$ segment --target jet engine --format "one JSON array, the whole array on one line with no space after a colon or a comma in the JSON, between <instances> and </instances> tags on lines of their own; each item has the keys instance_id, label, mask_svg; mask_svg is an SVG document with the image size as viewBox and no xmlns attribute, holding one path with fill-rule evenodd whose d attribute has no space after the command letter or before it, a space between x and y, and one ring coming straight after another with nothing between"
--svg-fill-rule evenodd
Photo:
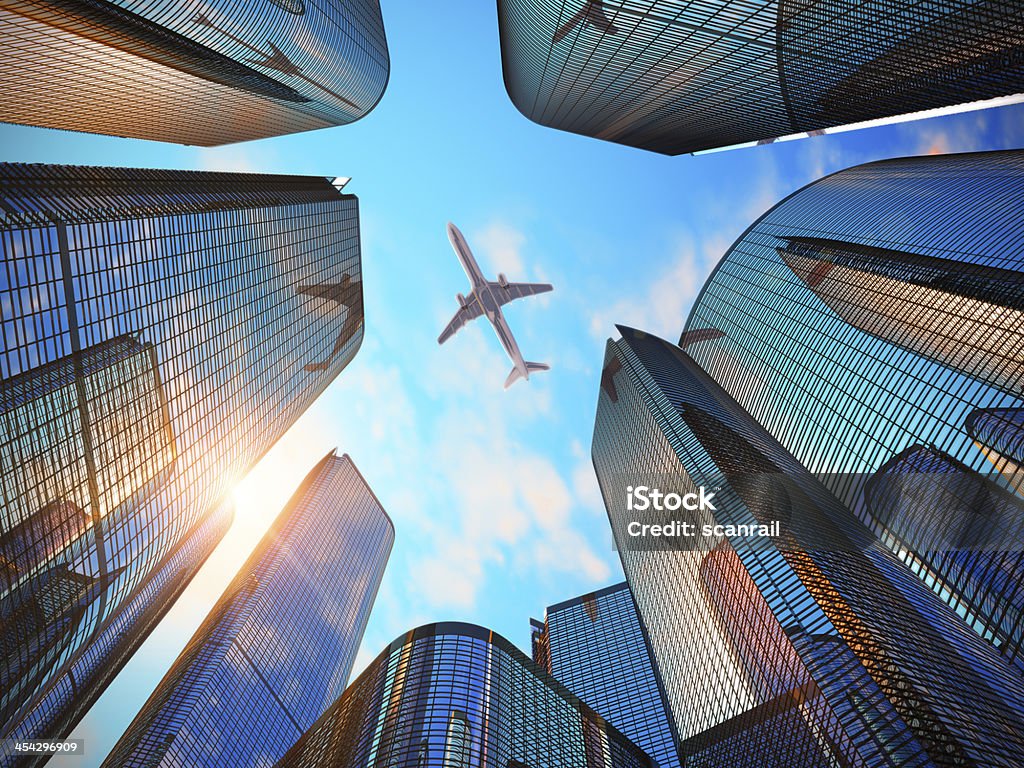
<instances>
[{"instance_id":1,"label":"jet engine","mask_svg":"<svg viewBox=\"0 0 1024 768\"><path fill-rule=\"evenodd\" d=\"M457 293L456 298L458 302L460 307L465 308L467 305L466 297L461 293Z\"/></svg>"},{"instance_id":2,"label":"jet engine","mask_svg":"<svg viewBox=\"0 0 1024 768\"><path fill-rule=\"evenodd\" d=\"M507 278L504 273L499 273L498 278L498 282L500 286L507 289L509 284Z\"/></svg>"}]
</instances>

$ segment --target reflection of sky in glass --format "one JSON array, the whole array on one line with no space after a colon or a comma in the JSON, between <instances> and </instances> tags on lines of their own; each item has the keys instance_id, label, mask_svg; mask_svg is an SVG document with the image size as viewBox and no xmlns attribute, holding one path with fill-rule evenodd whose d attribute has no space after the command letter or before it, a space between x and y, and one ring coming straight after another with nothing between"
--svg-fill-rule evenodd
<instances>
[{"instance_id":1,"label":"reflection of sky in glass","mask_svg":"<svg viewBox=\"0 0 1024 768\"><path fill-rule=\"evenodd\" d=\"M1005 634L1005 609L1018 614L1006 582L981 563L970 573L924 544L934 533L887 526L864 507L863 483L894 457L915 446L931 446L971 469L1003 482L990 463L999 456L983 450L967 428L971 413L1020 404L1024 382L1020 349L1024 348L1020 307L1024 299L1023 261L1018 241L1023 209L1009 201L1019 200L1024 179L1024 157L1020 152L883 162L840 172L793 195L763 218L736 243L717 268L688 319L687 328L715 327L725 335L687 348L697 362L724 387L795 456L884 536L909 564L987 638ZM965 607L963 599L980 589L1002 596L995 608ZM754 370L763 386L754 391L736 385L745 370ZM1003 538L1016 563L1020 531L1009 530ZM973 511L941 505L942 514L961 517ZM971 265L958 279L957 264Z\"/></svg>"},{"instance_id":2,"label":"reflection of sky in glass","mask_svg":"<svg viewBox=\"0 0 1024 768\"><path fill-rule=\"evenodd\" d=\"M734 395L748 411L814 472L869 472L912 443L935 444L979 470L987 463L964 430L965 417L972 409L1010 404L1015 400L978 380L898 346L900 327L876 322L874 336L844 321L803 283L775 252L793 236L820 237L1017 270L1013 210L980 202L1013 197L1017 161L1009 157L989 163L967 157L929 166L928 162L869 166L834 176L786 201L737 242L711 279L686 327L715 327L725 332L724 338L693 346L687 351ZM726 355L743 369L754 369L765 386L755 393L737 391L722 365ZM907 311L907 290L877 295L877 312L890 312L897 324ZM970 176L977 176L976 187L965 187ZM863 317L863 311L851 310L851 317Z\"/></svg>"}]
</instances>

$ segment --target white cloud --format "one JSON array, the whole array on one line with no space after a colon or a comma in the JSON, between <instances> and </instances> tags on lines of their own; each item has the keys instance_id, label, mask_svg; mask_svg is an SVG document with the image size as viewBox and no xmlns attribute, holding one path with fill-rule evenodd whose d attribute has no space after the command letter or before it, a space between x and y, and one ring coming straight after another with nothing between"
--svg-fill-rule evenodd
<instances>
[{"instance_id":1,"label":"white cloud","mask_svg":"<svg viewBox=\"0 0 1024 768\"><path fill-rule=\"evenodd\" d=\"M573 501L569 489L559 474L554 465L537 455L529 455L520 460L522 477L529 479L522 489L524 500L531 511L534 519L540 528L549 533L568 527Z\"/></svg>"},{"instance_id":2,"label":"white cloud","mask_svg":"<svg viewBox=\"0 0 1024 768\"><path fill-rule=\"evenodd\" d=\"M479 551L465 549L454 540L437 555L426 557L418 561L411 572L407 587L411 596L415 595L418 599L434 606L470 611L476 606L477 592L483 578L483 567Z\"/></svg>"},{"instance_id":3,"label":"white cloud","mask_svg":"<svg viewBox=\"0 0 1024 768\"><path fill-rule=\"evenodd\" d=\"M590 582L604 582L610 578L611 570L606 561L596 554L590 546L575 529L563 528L537 543L534 552L534 566L543 571L555 574L570 574L581 575Z\"/></svg>"},{"instance_id":4,"label":"white cloud","mask_svg":"<svg viewBox=\"0 0 1024 768\"><path fill-rule=\"evenodd\" d=\"M462 348L457 358L469 361L454 373L441 356L432 355L423 376L439 406L423 441L419 456L439 480L428 503L434 524L419 540L405 580L414 602L438 609L473 610L496 572L502 573L502 581L512 578L511 568L520 568L543 580L568 570L591 580L603 578L609 570L578 527L592 517L575 496L572 474L563 475L546 445L518 439L524 425L551 403L533 381L504 392L492 362L482 354L485 339L473 333L463 342L475 355Z\"/></svg>"},{"instance_id":5,"label":"white cloud","mask_svg":"<svg viewBox=\"0 0 1024 768\"><path fill-rule=\"evenodd\" d=\"M272 161L268 155L269 151L262 142L257 152L245 145L233 145L218 147L202 147L196 149L198 156L198 169L208 171L247 173L266 173L268 166Z\"/></svg>"},{"instance_id":6,"label":"white cloud","mask_svg":"<svg viewBox=\"0 0 1024 768\"><path fill-rule=\"evenodd\" d=\"M502 221L495 221L482 230L472 234L471 247L478 246L488 265L494 270L506 273L511 280L524 281L526 272L521 252L526 240L525 234Z\"/></svg>"},{"instance_id":7,"label":"white cloud","mask_svg":"<svg viewBox=\"0 0 1024 768\"><path fill-rule=\"evenodd\" d=\"M575 467L572 474L573 491L579 505L584 509L591 512L596 512L603 516L605 512L599 485L589 456Z\"/></svg>"},{"instance_id":8,"label":"white cloud","mask_svg":"<svg viewBox=\"0 0 1024 768\"><path fill-rule=\"evenodd\" d=\"M916 144L914 154L929 155L976 151L986 148L988 145L985 139L991 114L991 110L979 110L962 112L946 119L931 118L914 120L904 123L900 127L905 134L911 136ZM949 112L959 112L961 107L953 107Z\"/></svg>"},{"instance_id":9,"label":"white cloud","mask_svg":"<svg viewBox=\"0 0 1024 768\"><path fill-rule=\"evenodd\" d=\"M710 240L699 246L689 237L678 239L671 259L644 291L633 297L621 299L609 306L590 314L590 332L599 340L614 334L614 324L619 323L645 330L670 340L677 338L685 322L687 310L709 273L713 262L724 253L719 242Z\"/></svg>"}]
</instances>

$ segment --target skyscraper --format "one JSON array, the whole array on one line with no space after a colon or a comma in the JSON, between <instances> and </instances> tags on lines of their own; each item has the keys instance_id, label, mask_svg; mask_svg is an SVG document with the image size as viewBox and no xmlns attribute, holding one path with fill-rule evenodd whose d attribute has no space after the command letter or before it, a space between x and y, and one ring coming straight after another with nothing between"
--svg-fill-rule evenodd
<instances>
[{"instance_id":1,"label":"skyscraper","mask_svg":"<svg viewBox=\"0 0 1024 768\"><path fill-rule=\"evenodd\" d=\"M934 590L956 608L966 622L1013 660L1024 666L1024 502L1019 496L1024 383L1024 260L1018 240L1024 221L1024 152L1012 151L886 160L846 169L811 184L772 208L731 247L705 285L685 326L685 351Z\"/></svg>"},{"instance_id":2,"label":"skyscraper","mask_svg":"<svg viewBox=\"0 0 1024 768\"><path fill-rule=\"evenodd\" d=\"M382 97L389 75L389 57L378 0L330 0L314 3L297 0L268 0L257 9L239 0L167 3L162 0L28 0L0 5L0 121L188 144L216 145L345 124L366 115Z\"/></svg>"},{"instance_id":3,"label":"skyscraper","mask_svg":"<svg viewBox=\"0 0 1024 768\"><path fill-rule=\"evenodd\" d=\"M233 506L225 501L200 521L195 528L128 600L124 608L108 620L92 642L86 645L81 655L56 678L32 709L10 728L11 738L17 741L31 741L41 736L69 734L145 640L201 567L230 526L233 516ZM34 761L22 760L14 764L42 764L47 758L40 756ZM0 766L9 763L0 755Z\"/></svg>"},{"instance_id":4,"label":"skyscraper","mask_svg":"<svg viewBox=\"0 0 1024 768\"><path fill-rule=\"evenodd\" d=\"M538 768L544 766L591 768L655 768L650 758L504 638L479 626L458 623L439 623L413 629L390 644L307 731L278 764L279 768L358 768L369 765L424 768L468 768L472 766L499 766L503 768Z\"/></svg>"},{"instance_id":5,"label":"skyscraper","mask_svg":"<svg viewBox=\"0 0 1024 768\"><path fill-rule=\"evenodd\" d=\"M4 334L0 360L0 492L4 496L0 532L0 615L4 616L0 736L42 700L48 686L69 667L224 495L351 360L363 336L357 200L323 178L0 164L0 309Z\"/></svg>"},{"instance_id":6,"label":"skyscraper","mask_svg":"<svg viewBox=\"0 0 1024 768\"><path fill-rule=\"evenodd\" d=\"M497 0L505 86L513 102L527 118L546 126L672 155L751 142L1024 92L1024 10L1013 0L957 0L924 4L910 0L777 0L761 3L737 0Z\"/></svg>"},{"instance_id":7,"label":"skyscraper","mask_svg":"<svg viewBox=\"0 0 1024 768\"><path fill-rule=\"evenodd\" d=\"M6 701L31 692L49 669L75 641L76 631L87 624L87 608L97 602L101 611L107 585L118 574L100 561L105 518L115 510L134 507L165 482L174 466L176 451L151 345L141 345L131 336L121 336L0 382L0 410L4 419L4 440L2 445L4 529L0 544L0 561L5 589L0 604L4 658L0 679ZM96 557L94 571L76 560L86 552Z\"/></svg>"},{"instance_id":8,"label":"skyscraper","mask_svg":"<svg viewBox=\"0 0 1024 768\"><path fill-rule=\"evenodd\" d=\"M272 766L344 689L395 537L392 523L348 456L338 457L332 452L314 467L106 759L105 766Z\"/></svg>"},{"instance_id":9,"label":"skyscraper","mask_svg":"<svg viewBox=\"0 0 1024 768\"><path fill-rule=\"evenodd\" d=\"M686 765L782 766L883 765L961 765L1014 766L1024 759L1024 684L1005 658L979 636L966 630L956 612L912 573L854 514L757 422L679 346L630 328L620 328L622 339L608 344L593 444L593 458L618 549L651 646ZM670 493L693 493L708 500L688 512L630 510L630 487L643 484ZM689 536L658 529L643 532L642 524L668 526L674 519L696 526ZM777 533L758 537L742 526L765 527Z\"/></svg>"},{"instance_id":10,"label":"skyscraper","mask_svg":"<svg viewBox=\"0 0 1024 768\"><path fill-rule=\"evenodd\" d=\"M532 622L532 638L534 661L653 758L661 768L676 768L680 765L659 682L652 665L650 654L628 585L624 582L547 607L544 622Z\"/></svg>"}]
</instances>

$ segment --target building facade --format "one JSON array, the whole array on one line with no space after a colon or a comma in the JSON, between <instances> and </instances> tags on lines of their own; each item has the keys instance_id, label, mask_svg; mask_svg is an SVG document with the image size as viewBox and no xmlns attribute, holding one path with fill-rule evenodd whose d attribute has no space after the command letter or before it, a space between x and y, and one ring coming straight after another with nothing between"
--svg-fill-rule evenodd
<instances>
[{"instance_id":1,"label":"building facade","mask_svg":"<svg viewBox=\"0 0 1024 768\"><path fill-rule=\"evenodd\" d=\"M627 583L623 582L547 607L544 622L532 621L532 644L534 661L654 759L661 768L678 768L680 764L659 681L654 671L648 646Z\"/></svg>"},{"instance_id":2,"label":"building facade","mask_svg":"<svg viewBox=\"0 0 1024 768\"><path fill-rule=\"evenodd\" d=\"M622 339L608 343L593 444L593 458L618 550L649 640L686 765L805 766L1018 765L1024 757L1024 739L1018 738L1024 718L1024 682L1008 661L985 639L965 629L961 616L917 577L867 526L763 427L682 348L645 333L621 327ZM688 512L630 510L628 486L642 484L679 494L711 490L714 498ZM689 536L662 529L644 534L636 525L668 525L676 520L696 526Z\"/></svg>"},{"instance_id":3,"label":"building facade","mask_svg":"<svg viewBox=\"0 0 1024 768\"><path fill-rule=\"evenodd\" d=\"M207 514L352 359L363 336L357 200L320 178L7 164L0 166L0 307L2 311L0 473L3 513L0 523L0 612L4 618L0 736L32 708Z\"/></svg>"},{"instance_id":4,"label":"building facade","mask_svg":"<svg viewBox=\"0 0 1024 768\"><path fill-rule=\"evenodd\" d=\"M384 650L278 763L279 768L402 766L421 768L534 768L557 765L561 768L654 768L654 761L501 636L479 626L457 623L424 625L398 638Z\"/></svg>"},{"instance_id":5,"label":"building facade","mask_svg":"<svg viewBox=\"0 0 1024 768\"><path fill-rule=\"evenodd\" d=\"M1024 503L1019 492L1024 398L1024 262L1017 236L1024 224L1024 151L1008 151L886 160L844 170L806 186L770 210L728 250L695 303L684 332L686 352L935 591L955 607L967 623L1020 665L1024 665Z\"/></svg>"},{"instance_id":6,"label":"building facade","mask_svg":"<svg viewBox=\"0 0 1024 768\"><path fill-rule=\"evenodd\" d=\"M67 735L71 732L146 639L202 566L228 529L233 519L233 506L225 501L200 521L196 527L129 599L125 607L109 620L83 652L47 689L45 695L10 729L11 739L28 741L53 734ZM0 765L42 765L48 758L24 759L16 762L9 755L0 757Z\"/></svg>"},{"instance_id":7,"label":"building facade","mask_svg":"<svg viewBox=\"0 0 1024 768\"><path fill-rule=\"evenodd\" d=\"M345 688L394 540L394 526L348 456L331 453L311 471L104 762L110 766L272 766Z\"/></svg>"},{"instance_id":8,"label":"building facade","mask_svg":"<svg viewBox=\"0 0 1024 768\"><path fill-rule=\"evenodd\" d=\"M905 0L779 0L755 3L748 0L498 0L504 83L512 101L525 116L542 125L672 155L741 144L1024 92L1024 10L1012 0L959 0L926 4Z\"/></svg>"},{"instance_id":9,"label":"building facade","mask_svg":"<svg viewBox=\"0 0 1024 768\"><path fill-rule=\"evenodd\" d=\"M5 54L0 65L0 121L153 140L210 146L350 123L368 113L382 97L389 75L389 56L378 0L329 0L325 2L262 0L256 6L237 0L214 0L167 3L160 0L30 0L0 4L0 47Z\"/></svg>"}]
</instances>

